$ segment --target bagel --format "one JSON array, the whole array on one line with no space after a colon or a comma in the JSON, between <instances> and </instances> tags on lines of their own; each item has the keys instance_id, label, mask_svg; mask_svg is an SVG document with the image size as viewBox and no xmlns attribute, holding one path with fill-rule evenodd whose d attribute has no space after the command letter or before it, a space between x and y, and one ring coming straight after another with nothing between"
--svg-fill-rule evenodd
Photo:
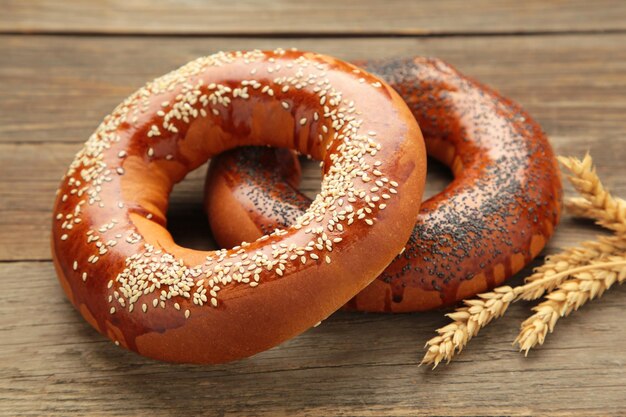
<instances>
[{"instance_id":1,"label":"bagel","mask_svg":"<svg viewBox=\"0 0 626 417\"><path fill-rule=\"evenodd\" d=\"M139 89L109 114L75 157L61 183L55 203L52 233L52 252L58 278L69 300L93 327L123 347L152 358L174 362L219 363L246 357L281 343L323 320L367 285L387 266L405 243L416 220L425 179L426 153L419 128L403 100L384 82L350 64L323 55L294 51L276 50L220 53L197 59ZM290 226L228 250L200 251L177 246L166 228L167 199L173 185L216 154L241 145L266 145L289 148L321 160L324 166L322 190L305 212ZM220 210L237 218L238 208L224 201ZM372 193L369 184L380 179L386 185ZM252 229L253 223L242 217L239 227ZM385 198L386 209L368 202Z\"/></svg>"},{"instance_id":2,"label":"bagel","mask_svg":"<svg viewBox=\"0 0 626 417\"><path fill-rule=\"evenodd\" d=\"M422 129L429 155L451 168L454 179L442 192L423 202L420 214L410 239L403 251L374 282L350 301L344 308L374 312L413 312L447 306L498 285L520 270L541 251L559 221L562 190L558 166L549 142L538 124L519 106L490 89L464 76L449 65L437 59L417 57L412 59L399 59L363 62L364 69L380 76L396 89L409 106ZM228 247L243 240L252 240L275 228L292 224L311 202L296 189L300 174L299 163L289 151L259 148L234 150L217 157L211 164L206 183L205 204L213 234L219 244ZM241 219L220 214L220 205L224 201L246 216L256 227L242 228L235 226Z\"/></svg>"}]
</instances>

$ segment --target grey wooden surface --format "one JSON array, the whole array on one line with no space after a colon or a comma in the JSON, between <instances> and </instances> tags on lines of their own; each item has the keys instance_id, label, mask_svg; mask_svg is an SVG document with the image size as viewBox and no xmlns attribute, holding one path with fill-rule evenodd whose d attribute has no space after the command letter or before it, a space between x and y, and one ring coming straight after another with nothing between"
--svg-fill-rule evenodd
<instances>
[{"instance_id":1,"label":"grey wooden surface","mask_svg":"<svg viewBox=\"0 0 626 417\"><path fill-rule=\"evenodd\" d=\"M204 1L200 0L160 0L156 2L148 0L56 0L3 0L5 13L0 14L0 31L28 33L69 33L201 35L304 35L308 36L331 35L351 35L358 36L378 34L412 35L435 34L522 34L542 32L598 32L626 30L626 3L620 0L559 0L555 1L533 0L474 0L470 1L448 0L426 0L416 1L394 0L301 0L247 0L241 1L219 0Z\"/></svg>"},{"instance_id":2,"label":"grey wooden surface","mask_svg":"<svg viewBox=\"0 0 626 417\"><path fill-rule=\"evenodd\" d=\"M417 3L345 2L292 3L278 0L267 2L166 2L53 2L0 0L0 188L0 414L5 415L365 415L472 415L481 414L626 415L626 369L625 288L616 288L560 323L545 345L525 358L511 346L520 322L530 314L531 303L515 304L504 318L487 328L452 365L433 371L418 366L424 342L445 322L442 312L401 315L337 313L320 326L272 350L240 362L218 366L178 366L151 361L115 347L89 327L63 297L50 260L49 231L54 190L71 159L99 122L118 102L148 80L199 56L223 49L295 47L328 53L348 60L413 55L436 55L521 103L542 123L558 153L582 156L589 149L607 186L626 197L626 11L623 2L491 2L434 1ZM170 229L179 243L200 248L214 248L201 207L202 167L175 188L168 217ZM566 217L543 255L601 233L593 225ZM445 168L434 164L429 171L428 194L441 189L450 178ZM311 195L320 184L315 165L307 165L302 188Z\"/></svg>"}]
</instances>

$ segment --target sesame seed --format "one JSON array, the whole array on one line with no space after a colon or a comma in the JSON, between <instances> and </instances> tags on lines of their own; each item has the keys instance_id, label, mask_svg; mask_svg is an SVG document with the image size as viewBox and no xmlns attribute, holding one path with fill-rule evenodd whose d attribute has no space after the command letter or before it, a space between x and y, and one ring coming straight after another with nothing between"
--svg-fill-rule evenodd
<instances>
[{"instance_id":1,"label":"sesame seed","mask_svg":"<svg viewBox=\"0 0 626 417\"><path fill-rule=\"evenodd\" d=\"M155 156L154 148L159 149L162 131L174 133L185 130L196 118L208 116L208 109L216 117L221 117L219 106L223 107L225 115L235 96L243 100L263 94L274 96L274 87L286 94L290 87L312 91L318 95L323 112L313 109L310 117L316 122L322 119L321 130L325 135L315 133L328 149L338 140L345 158L334 161L321 193L321 198L293 228L298 229L307 227L312 240L303 246L274 244L273 253L251 252L244 244L238 249L218 251L207 258L206 264L190 267L169 253L143 242L144 250L128 257L124 268L108 285L110 289L116 281L115 300L132 311L140 296L156 295L152 302L153 306L182 308L178 301L186 299L200 306L209 301L217 308L219 290L232 282L248 283L250 287L256 287L265 274L280 276L294 263L306 263L308 259L331 261L322 251L332 252L333 244L341 241L341 237L328 237L324 231L340 234L359 217L373 216L372 209L380 197L372 194L383 188L382 162L376 160L373 171L368 156L374 157L381 145L372 139L375 133L370 131L366 137L360 130L359 111L351 99L335 89L325 74L328 66L304 56L291 63L275 62L272 67L264 66L270 72L284 71L272 81L262 79L243 80L237 85L189 81L212 65L225 65L237 59L250 63L264 61L265 53L257 51L222 53L200 59L141 89L131 100L137 100L137 106L124 104L102 124L75 165L80 168L71 167L68 177L69 191L60 198L65 202L71 196L77 208L83 203L109 209L99 195L113 179L111 173L124 174L123 167L106 166L105 152L113 152L121 158L127 157L126 151L113 150L120 138L117 128L130 119L140 129L139 119L149 119L141 114L150 111L150 99L161 94L168 98L155 113L159 118L159 125L151 125L147 134L156 143L146 151L149 159ZM130 244L139 244L144 239L137 233L131 231L112 240L105 236L117 223L97 224L91 234L87 233L87 243L95 243L96 249L87 262L94 263L121 239ZM353 180L371 181L368 175L376 176L376 191L355 190ZM71 230L72 225L80 223L80 213L73 219L56 218L63 222L62 229ZM286 234L286 230L277 230L271 234L275 239ZM281 99L281 106L287 111L294 104ZM193 281L200 276L207 278L207 284ZM309 121L305 118L296 119L302 127ZM360 208L360 213L351 205L345 205L344 199ZM117 208L125 209L124 202L118 201ZM164 158L171 161L175 157L170 154ZM266 241L271 235L266 235L258 241ZM148 305L143 303L142 310L146 313ZM257 72L256 68L251 68L251 76ZM144 216L151 220L152 212ZM66 240L69 235L65 234L60 239ZM185 316L189 318L189 310L185 310ZM87 184L78 185L79 179Z\"/></svg>"}]
</instances>

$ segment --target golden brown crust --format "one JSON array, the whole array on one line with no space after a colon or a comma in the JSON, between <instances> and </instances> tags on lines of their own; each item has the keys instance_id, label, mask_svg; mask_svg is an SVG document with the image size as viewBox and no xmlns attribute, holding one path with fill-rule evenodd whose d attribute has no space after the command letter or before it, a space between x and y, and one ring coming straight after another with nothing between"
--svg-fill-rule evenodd
<instances>
[{"instance_id":1,"label":"golden brown crust","mask_svg":"<svg viewBox=\"0 0 626 417\"><path fill-rule=\"evenodd\" d=\"M425 178L425 151L420 131L406 106L390 87L355 67L323 55L279 50L223 53L199 59L146 85L108 115L74 160L62 182L55 205L52 236L53 256L59 279L70 300L90 324L117 343L146 356L176 362L217 363L250 356L298 334L330 315L379 274L404 244L415 221ZM295 225L234 249L212 252L190 250L176 245L166 228L167 197L174 184L213 155L236 146L261 144L298 150L324 161L324 190ZM377 194L366 185L375 177L387 183ZM237 216L236 208L224 200L221 208ZM385 198L385 210L370 202Z\"/></svg>"},{"instance_id":2,"label":"golden brown crust","mask_svg":"<svg viewBox=\"0 0 626 417\"><path fill-rule=\"evenodd\" d=\"M368 288L354 297L345 308L365 311L386 312L422 311L451 304L497 285L520 270L542 250L559 220L562 190L557 163L549 143L538 124L518 106L490 89L464 76L440 60L419 57L410 59L383 60L362 63L366 69L380 75L394 87L408 104L424 133L428 154L451 168L455 179L445 190L422 203L420 215L406 248ZM282 179L286 175L294 175L266 150L251 148L227 152L214 159L207 177L206 195L215 199L205 202L208 209L223 199L237 200L241 210L258 228L228 230L230 218L217 215L209 218L217 243L228 246L242 239L251 239L268 230L290 224L308 207L310 201ZM223 182L219 189L211 187L218 178Z\"/></svg>"}]
</instances>

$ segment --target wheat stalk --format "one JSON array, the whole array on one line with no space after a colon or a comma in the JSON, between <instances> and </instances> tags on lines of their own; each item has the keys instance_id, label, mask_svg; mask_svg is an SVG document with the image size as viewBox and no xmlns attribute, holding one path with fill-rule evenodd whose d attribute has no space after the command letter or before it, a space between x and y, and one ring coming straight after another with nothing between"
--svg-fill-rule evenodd
<instances>
[{"instance_id":1,"label":"wheat stalk","mask_svg":"<svg viewBox=\"0 0 626 417\"><path fill-rule=\"evenodd\" d=\"M559 318L568 315L587 301L599 296L615 282L622 282L626 276L626 239L623 234L626 230L626 202L613 196L605 189L596 173L591 156L587 155L581 160L574 158L559 158L560 162L571 172L568 178L582 197L569 200L574 213L595 219L597 223L616 232L616 236L603 236L594 241L585 242L579 247L570 248L546 258L545 263L535 269L534 273L525 279L525 284L517 287L503 286L463 302L464 306L447 315L453 322L437 330L438 335L426 343L427 350L421 364L432 364L434 368L443 361L449 362L485 326L505 313L510 304L521 299L534 300L548 293L546 300L534 308L535 314L523 323L521 332L516 341L526 353L530 348L543 343L548 332L552 332Z\"/></svg>"},{"instance_id":2,"label":"wheat stalk","mask_svg":"<svg viewBox=\"0 0 626 417\"><path fill-rule=\"evenodd\" d=\"M626 240L620 236L600 236L594 241L588 241L584 242L578 247L568 248L559 253L546 257L544 264L534 269L534 273L525 279L525 282L530 282L541 279L545 276L566 271L579 266L585 265L594 260L609 256L616 256L626 252ZM538 298L546 292L552 291L559 283L548 283L546 286L537 288L537 292L524 300L533 300Z\"/></svg>"},{"instance_id":3,"label":"wheat stalk","mask_svg":"<svg viewBox=\"0 0 626 417\"><path fill-rule=\"evenodd\" d=\"M485 326L493 320L503 315L511 304L516 298L515 289L509 286L495 288L492 292L480 294L474 299L464 300L465 307L458 308L452 313L446 314L453 322L437 330L438 335L426 342L426 352L420 364L432 364L434 369L443 361L450 362L454 355L461 352L470 340Z\"/></svg>"},{"instance_id":4,"label":"wheat stalk","mask_svg":"<svg viewBox=\"0 0 626 417\"><path fill-rule=\"evenodd\" d=\"M474 299L464 300L465 307L457 308L454 312L445 315L454 321L453 322L437 330L438 335L426 342L427 351L420 364L432 364L434 368L443 361L449 362L455 354L460 353L467 344L479 331L493 320L502 316L513 302L520 300L534 300L544 294L546 288L554 288L559 286L570 276L585 272L598 267L594 265L583 265L557 272L544 274L521 286L516 287L504 286L496 288L491 292L480 294ZM621 263L626 267L626 259Z\"/></svg>"},{"instance_id":5,"label":"wheat stalk","mask_svg":"<svg viewBox=\"0 0 626 417\"><path fill-rule=\"evenodd\" d=\"M620 198L613 197L606 189L599 178L590 155L586 154L582 160L572 157L558 157L559 161L571 172L568 178L574 187L582 196L566 200L566 208L573 214L577 216L589 218L595 220L599 225L619 233L626 233L626 201Z\"/></svg>"},{"instance_id":6,"label":"wheat stalk","mask_svg":"<svg viewBox=\"0 0 626 417\"><path fill-rule=\"evenodd\" d=\"M527 356L529 350L537 345L542 345L548 332L552 333L559 318L567 316L589 300L599 297L616 282L622 283L626 278L626 256L609 256L606 262L592 261L584 271L580 270L571 277L558 285L557 289L551 292L546 296L546 300L533 308L534 314L522 323L521 330L514 343L517 343Z\"/></svg>"}]
</instances>

